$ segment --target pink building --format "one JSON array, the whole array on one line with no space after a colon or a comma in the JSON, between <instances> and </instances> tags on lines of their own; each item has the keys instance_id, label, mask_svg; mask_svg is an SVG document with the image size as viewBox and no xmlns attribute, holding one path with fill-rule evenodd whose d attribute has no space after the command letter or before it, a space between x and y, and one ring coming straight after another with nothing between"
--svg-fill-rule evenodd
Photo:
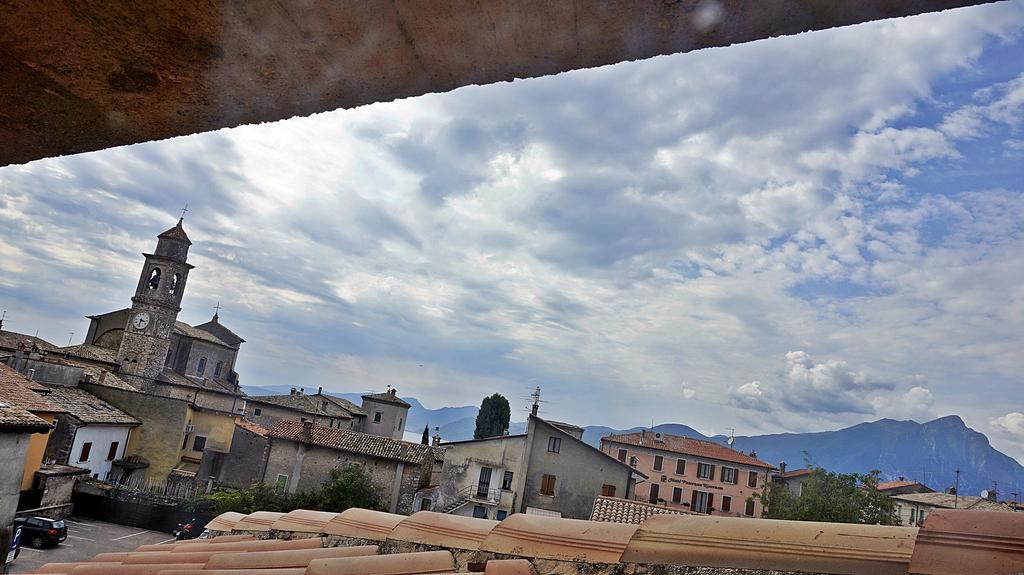
<instances>
[{"instance_id":1,"label":"pink building","mask_svg":"<svg viewBox=\"0 0 1024 575\"><path fill-rule=\"evenodd\" d=\"M634 433L608 436L601 439L601 450L623 462L630 464L650 477L649 481L635 484L636 499L661 504L680 510L724 516L761 517L762 503L752 495L763 492L773 466L754 457L713 442L646 431Z\"/></svg>"}]
</instances>

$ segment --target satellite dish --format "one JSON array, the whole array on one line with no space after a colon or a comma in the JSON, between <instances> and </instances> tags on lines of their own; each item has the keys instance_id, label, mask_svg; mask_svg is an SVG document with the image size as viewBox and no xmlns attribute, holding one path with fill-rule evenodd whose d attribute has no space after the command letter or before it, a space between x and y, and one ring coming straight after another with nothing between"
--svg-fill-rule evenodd
<instances>
[{"instance_id":1,"label":"satellite dish","mask_svg":"<svg viewBox=\"0 0 1024 575\"><path fill-rule=\"evenodd\" d=\"M735 441L735 437L731 437L727 439L727 444L731 447L734 445Z\"/></svg>"},{"instance_id":2,"label":"satellite dish","mask_svg":"<svg viewBox=\"0 0 1024 575\"><path fill-rule=\"evenodd\" d=\"M990 492L987 490L982 490L980 494L980 496L984 499L988 499L990 495Z\"/></svg>"}]
</instances>

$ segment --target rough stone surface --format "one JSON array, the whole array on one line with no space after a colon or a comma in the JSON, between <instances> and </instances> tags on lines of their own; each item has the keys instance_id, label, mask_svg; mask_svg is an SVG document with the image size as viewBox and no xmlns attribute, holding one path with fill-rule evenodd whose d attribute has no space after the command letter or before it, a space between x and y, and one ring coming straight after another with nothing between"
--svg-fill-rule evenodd
<instances>
[{"instance_id":1,"label":"rough stone surface","mask_svg":"<svg viewBox=\"0 0 1024 575\"><path fill-rule=\"evenodd\" d=\"M700 0L571 2L539 0L434 0L370 0L287 2L179 2L172 0L89 2L50 0L11 0L0 4L0 156L0 165L303 115L453 89L460 86L507 81L709 47L982 3L978 0L864 0L857 2L790 0L718 0L717 18L708 18Z\"/></svg>"}]
</instances>

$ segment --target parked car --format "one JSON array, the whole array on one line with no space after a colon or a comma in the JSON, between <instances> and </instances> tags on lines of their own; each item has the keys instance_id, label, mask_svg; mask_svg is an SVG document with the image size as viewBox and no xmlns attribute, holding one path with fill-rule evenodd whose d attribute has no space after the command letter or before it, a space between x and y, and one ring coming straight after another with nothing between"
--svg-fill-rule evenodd
<instances>
[{"instance_id":1,"label":"parked car","mask_svg":"<svg viewBox=\"0 0 1024 575\"><path fill-rule=\"evenodd\" d=\"M43 517L31 517L27 518L15 518L14 526L22 528L21 541L36 549L58 544L67 538L67 528L63 520L56 520Z\"/></svg>"}]
</instances>

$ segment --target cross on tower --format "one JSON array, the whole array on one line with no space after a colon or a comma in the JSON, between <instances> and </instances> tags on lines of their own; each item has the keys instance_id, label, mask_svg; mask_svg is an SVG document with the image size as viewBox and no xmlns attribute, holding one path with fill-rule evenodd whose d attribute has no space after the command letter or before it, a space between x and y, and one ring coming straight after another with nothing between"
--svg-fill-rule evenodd
<instances>
[{"instance_id":1,"label":"cross on tower","mask_svg":"<svg viewBox=\"0 0 1024 575\"><path fill-rule=\"evenodd\" d=\"M214 306L215 308L215 312L219 314L219 312L222 308L222 307L218 301L216 305Z\"/></svg>"},{"instance_id":2,"label":"cross on tower","mask_svg":"<svg viewBox=\"0 0 1024 575\"><path fill-rule=\"evenodd\" d=\"M181 219L183 219L188 211L188 204L187 201L181 211Z\"/></svg>"}]
</instances>

